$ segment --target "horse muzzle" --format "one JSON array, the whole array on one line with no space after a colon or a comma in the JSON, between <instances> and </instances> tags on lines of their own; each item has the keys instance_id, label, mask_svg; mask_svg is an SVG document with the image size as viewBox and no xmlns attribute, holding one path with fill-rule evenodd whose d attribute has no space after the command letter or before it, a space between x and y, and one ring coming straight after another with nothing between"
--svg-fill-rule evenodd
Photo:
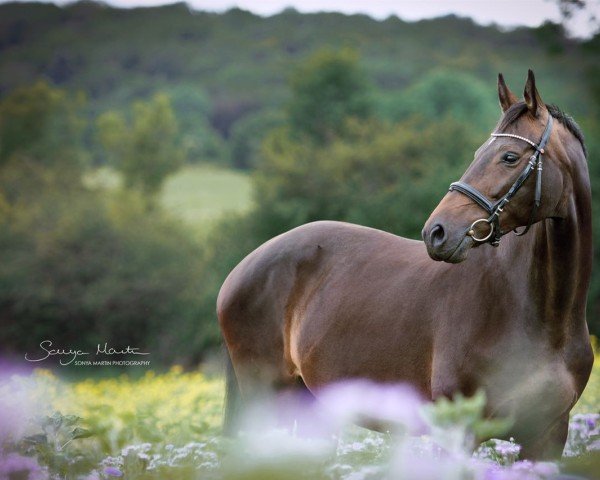
<instances>
[{"instance_id":1,"label":"horse muzzle","mask_svg":"<svg viewBox=\"0 0 600 480\"><path fill-rule=\"evenodd\" d=\"M462 228L450 227L439 221L428 221L422 231L422 237L430 257L436 261L443 261L449 263L459 263L463 261L467 258L469 251L476 243L473 236L469 235L469 229Z\"/></svg>"}]
</instances>

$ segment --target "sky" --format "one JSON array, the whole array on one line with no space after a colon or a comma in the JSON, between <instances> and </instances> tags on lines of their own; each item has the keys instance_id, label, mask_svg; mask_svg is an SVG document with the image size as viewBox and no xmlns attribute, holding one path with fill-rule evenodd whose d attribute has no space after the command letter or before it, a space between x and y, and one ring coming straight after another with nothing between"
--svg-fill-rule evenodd
<instances>
[{"instance_id":1,"label":"sky","mask_svg":"<svg viewBox=\"0 0 600 480\"><path fill-rule=\"evenodd\" d=\"M262 15L271 15L280 11L287 7L293 7L301 12L336 11L347 13L364 13L380 20L393 14L405 20L416 20L452 14L471 17L477 22L485 25L495 23L505 27L523 26L538 26L546 20L560 21L560 14L557 0L372 0L368 1L346 0L186 0L191 7L198 10L223 11L233 7L238 7ZM593 30L593 25L589 22L590 12L596 12L600 18L600 0L588 0L588 11L575 15L568 25L571 35L579 37L588 37ZM109 4L122 7L149 6L172 3L176 0L107 0ZM59 0L54 3L64 4L70 1ZM0 0L1 4L8 0Z\"/></svg>"}]
</instances>

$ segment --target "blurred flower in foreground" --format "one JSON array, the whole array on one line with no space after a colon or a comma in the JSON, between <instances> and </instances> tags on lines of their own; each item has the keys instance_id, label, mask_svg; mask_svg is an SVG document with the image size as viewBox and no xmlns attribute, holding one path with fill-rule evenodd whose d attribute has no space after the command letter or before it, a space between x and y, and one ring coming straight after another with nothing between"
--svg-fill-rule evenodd
<instances>
[{"instance_id":1,"label":"blurred flower in foreground","mask_svg":"<svg viewBox=\"0 0 600 480\"><path fill-rule=\"evenodd\" d=\"M317 393L318 400L327 414L333 418L340 426L353 423L360 424L380 430L413 435L419 435L429 431L420 412L424 401L417 391L408 385L396 384L378 384L365 380L356 380L334 384L324 388Z\"/></svg>"},{"instance_id":2,"label":"blurred flower in foreground","mask_svg":"<svg viewBox=\"0 0 600 480\"><path fill-rule=\"evenodd\" d=\"M514 422L509 418L486 418L485 414L486 398L484 391L480 390L470 397L466 397L459 393L455 394L452 401L444 397L438 398L434 403L429 403L423 407L423 413L426 420L431 427L433 435L437 441L446 451L459 453L464 452L472 452L480 440L497 437L507 433Z\"/></svg>"},{"instance_id":3,"label":"blurred flower in foreground","mask_svg":"<svg viewBox=\"0 0 600 480\"><path fill-rule=\"evenodd\" d=\"M34 408L31 392L33 387L28 381L28 377L19 376L14 374L11 369L7 370L4 369L0 371L0 447L8 442L16 443L19 440L26 434L29 419L33 416L33 412L39 411L39 408Z\"/></svg>"},{"instance_id":4,"label":"blurred flower in foreground","mask_svg":"<svg viewBox=\"0 0 600 480\"><path fill-rule=\"evenodd\" d=\"M82 429L74 429L75 415L54 415L42 417L46 434L52 425L70 426L77 439L49 456L23 457L17 445L9 445L22 434L32 414L38 418L48 397L59 398L64 406L77 405L69 389L47 374L38 373L29 380L15 375L0 382L0 406L13 408L14 418L0 407L0 430L14 420L4 451L0 447L0 480L21 478L40 479L57 478L54 459L64 458L70 467L78 465L76 473L59 477L92 480L158 478L162 479L279 480L306 478L312 480L356 480L360 479L407 480L556 480L560 478L593 478L599 464L600 414L574 415L568 439L573 449L584 453L557 463L519 461L520 446L513 441L489 440L474 451L475 439L495 437L506 425L505 421L484 418L485 396L481 393L467 398L457 395L454 400L440 399L433 403L424 401L409 387L361 381L348 381L316 391L316 395L287 393L261 400L260 405L248 410L240 435L234 439L214 435L216 428L190 429L190 417L197 425L209 414L219 420L220 403L214 401L205 407L206 392L220 394L219 383L171 372L155 378L150 373L141 380L113 379L94 382L87 380L76 385L79 395L84 393L89 402L86 410L71 412L80 414L94 425L111 425L103 437L96 435L80 441ZM114 440L124 431L139 426L139 411L151 415L144 425L154 429L132 444ZM188 391L191 384L203 387L181 404L182 395L173 396L173 392ZM176 429L158 435L158 425L171 418ZM29 435L29 445L37 448L53 441ZM101 438L108 447L97 457L89 446L98 445ZM379 427L379 432L358 428L356 423ZM121 426L113 425L119 417L128 420ZM108 409L102 405L114 398L114 406Z\"/></svg>"},{"instance_id":5,"label":"blurred flower in foreground","mask_svg":"<svg viewBox=\"0 0 600 480\"><path fill-rule=\"evenodd\" d=\"M41 467L34 458L22 456L15 453L11 453L4 456L0 454L0 479L15 479L38 480L46 480L50 478L46 469Z\"/></svg>"},{"instance_id":6,"label":"blurred flower in foreground","mask_svg":"<svg viewBox=\"0 0 600 480\"><path fill-rule=\"evenodd\" d=\"M116 477L122 477L123 475L123 473L118 468L114 467L107 467L104 469L104 473L109 476Z\"/></svg>"},{"instance_id":7,"label":"blurred flower in foreground","mask_svg":"<svg viewBox=\"0 0 600 480\"><path fill-rule=\"evenodd\" d=\"M230 480L247 480L254 479L259 480L275 479L280 480L304 478L325 478L322 473L326 464L333 456L335 452L335 442L321 439L300 438L284 430L270 430L262 433L255 432L248 434L242 434L227 450L222 460L222 472L225 479Z\"/></svg>"},{"instance_id":8,"label":"blurred flower in foreground","mask_svg":"<svg viewBox=\"0 0 600 480\"><path fill-rule=\"evenodd\" d=\"M561 478L565 480L577 480L577 477L568 477L570 476L559 477L560 470L556 464L547 462L518 461L508 468L493 464L489 464L484 468L480 470L474 478L479 480L557 480Z\"/></svg>"},{"instance_id":9,"label":"blurred flower in foreground","mask_svg":"<svg viewBox=\"0 0 600 480\"><path fill-rule=\"evenodd\" d=\"M563 455L567 457L571 457L593 451L600 451L600 414L594 413L592 414L577 414L572 417L569 426L569 432Z\"/></svg>"}]
</instances>

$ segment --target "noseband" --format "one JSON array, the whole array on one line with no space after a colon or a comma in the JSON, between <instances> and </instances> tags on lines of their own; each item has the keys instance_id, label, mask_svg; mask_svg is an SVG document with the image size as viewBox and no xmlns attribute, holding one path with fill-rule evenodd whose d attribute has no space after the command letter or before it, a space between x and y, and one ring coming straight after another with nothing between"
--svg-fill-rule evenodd
<instances>
[{"instance_id":1,"label":"noseband","mask_svg":"<svg viewBox=\"0 0 600 480\"><path fill-rule=\"evenodd\" d=\"M481 243L489 242L493 246L498 246L502 236L509 232L502 232L499 223L499 216L505 206L517 192L535 169L537 171L534 204L532 208L527 226L522 232L514 232L519 236L526 234L530 229L541 201L542 161L542 156L545 152L544 149L549 139L552 130L553 118L549 113L547 123L539 144L519 135L504 133L492 133L491 137L512 137L526 142L532 146L535 150L524 169L505 195L495 203L469 184L460 181L452 183L448 191L457 191L465 195L474 201L490 215L488 218L482 218L473 222L467 233L475 241ZM490 230L485 237L477 238L474 228L480 223L488 223Z\"/></svg>"}]
</instances>

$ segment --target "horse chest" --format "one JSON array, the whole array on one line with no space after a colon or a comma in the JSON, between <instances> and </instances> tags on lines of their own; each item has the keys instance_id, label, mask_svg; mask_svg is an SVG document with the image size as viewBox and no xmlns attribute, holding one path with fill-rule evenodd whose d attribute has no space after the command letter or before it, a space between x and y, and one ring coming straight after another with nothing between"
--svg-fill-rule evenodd
<instances>
[{"instance_id":1,"label":"horse chest","mask_svg":"<svg viewBox=\"0 0 600 480\"><path fill-rule=\"evenodd\" d=\"M432 380L432 394L434 398L440 395L450 395L457 391L470 395L480 388L486 392L488 403L488 413L497 416L512 417L529 424L533 418L537 419L536 424L543 425L548 421L555 419L571 408L577 397L577 388L575 375L561 353L549 351L544 344L531 342L525 338L508 344L499 343L496 348L483 352L473 348L458 361L451 362L452 367L434 370Z\"/></svg>"}]
</instances>

